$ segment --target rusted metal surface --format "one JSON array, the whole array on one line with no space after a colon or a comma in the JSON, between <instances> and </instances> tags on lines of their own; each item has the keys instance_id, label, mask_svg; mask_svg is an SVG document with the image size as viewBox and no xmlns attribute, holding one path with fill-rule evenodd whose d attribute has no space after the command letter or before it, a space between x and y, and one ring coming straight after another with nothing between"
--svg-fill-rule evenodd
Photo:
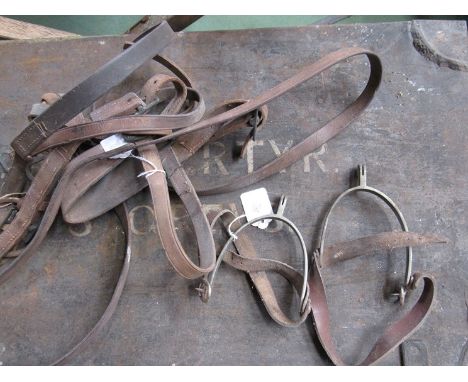
<instances>
[{"instance_id":1,"label":"rusted metal surface","mask_svg":"<svg viewBox=\"0 0 468 382\"><path fill-rule=\"evenodd\" d=\"M468 240L467 204L468 160L466 73L438 66L423 57L414 47L409 23L324 26L272 30L184 33L163 53L181 65L193 79L210 107L226 99L250 97L278 83L301 67L340 47L364 45L383 58L384 74L382 86L368 110L343 133L291 168L261 183L276 203L283 193L289 197L285 215L299 226L309 250L316 247L322 219L336 196L349 187L349 173L359 163L366 163L374 186L388 194L404 211L410 231L429 232L448 238L449 244L414 249L414 267L433 274L437 282L437 302L426 323L412 336L413 343L387 357L381 364L419 363L449 365L464 363L468 330L465 299ZM329 364L316 340L310 319L298 329L284 329L271 320L243 274L222 266L209 304L202 304L193 288L198 284L178 277L164 256L153 220L149 193L145 191L131 200L131 229L135 244L129 280L116 314L100 338L76 359L76 364L299 364L310 365ZM123 236L116 217L109 213L85 225L70 227L57 220L38 255L16 272L0 292L0 362L4 364L46 364L67 351L95 324L110 298L124 255ZM265 163L334 116L360 92L368 74L364 60L343 65L305 84L270 104L269 121L245 159L232 162L232 137L226 137L189 160L186 171L196 184L221 182L232 175L242 174ZM27 112L45 91L64 93L119 51L123 37L30 43L10 42L0 43L0 113L2 166L8 168L8 143L27 123ZM383 298L387 290L404 271L405 250L352 260L326 270L327 290L337 344L348 363L361 360L385 325L401 313L399 305ZM372 198L357 196L344 200L330 223L328 241L332 243L398 228L391 212ZM293 237L286 231L259 234L252 228L256 250L301 268ZM122 94L125 89L138 89L154 68L152 63L141 69L112 94ZM291 289L280 277L271 277L281 305L287 309L291 301ZM240 211L239 192L203 199L207 211L221 203L235 203ZM181 205L173 204L181 239L187 241L192 236Z\"/></svg>"}]
</instances>

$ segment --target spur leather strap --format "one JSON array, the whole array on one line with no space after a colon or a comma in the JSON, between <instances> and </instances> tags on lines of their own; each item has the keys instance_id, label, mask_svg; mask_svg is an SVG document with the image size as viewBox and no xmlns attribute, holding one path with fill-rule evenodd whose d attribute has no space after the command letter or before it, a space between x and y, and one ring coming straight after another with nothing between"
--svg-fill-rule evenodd
<instances>
[{"instance_id":1,"label":"spur leather strap","mask_svg":"<svg viewBox=\"0 0 468 382\"><path fill-rule=\"evenodd\" d=\"M223 261L234 268L247 273L259 295L267 311L273 320L279 324L286 327L296 327L303 323L307 318L310 312L311 307L308 303L301 313L298 318L290 318L280 306L275 294L274 289L267 275L268 272L276 273L282 276L292 285L298 296L301 291L303 279L303 275L297 270L283 262L258 257L252 242L246 234L241 234L233 243L235 250L227 253ZM226 232L230 222L224 215L221 220ZM235 230L241 225L237 222L231 227ZM215 217L212 213L211 220Z\"/></svg>"},{"instance_id":2,"label":"spur leather strap","mask_svg":"<svg viewBox=\"0 0 468 382\"><path fill-rule=\"evenodd\" d=\"M413 274L412 288L416 288L421 279L423 283L423 290L418 300L408 313L398 320L387 327L381 336L373 346L369 354L359 365L371 365L376 363L399 345L421 326L428 314L434 300L435 288L434 281L429 275ZM323 279L316 258L313 264L311 274L309 279L310 299L314 324L319 340L330 359L336 365L347 365L340 356L333 340L331 332L330 317ZM378 240L382 240L381 236Z\"/></svg>"},{"instance_id":3,"label":"spur leather strap","mask_svg":"<svg viewBox=\"0 0 468 382\"><path fill-rule=\"evenodd\" d=\"M324 349L332 362L336 365L345 365L337 349L333 340L329 310L323 281L317 256L313 261L311 274L308 281L309 291L309 303L301 314L299 318L295 320L288 317L279 306L272 287L267 277L267 272L277 273L286 278L299 294L302 276L299 271L280 261L256 257L253 245L246 234L242 234L234 242L235 251L231 251L224 259L227 264L249 275L267 311L274 321L285 327L296 326L304 321L311 314L318 337ZM423 290L415 305L401 318L392 324L385 330L361 365L372 365L379 361L400 344L422 325L433 303L435 290L434 281L430 276L415 273L410 288L415 289L422 280ZM386 232L375 235L339 243L325 247L320 263L330 265L356 257L372 255L377 250L403 248L409 246L419 246L445 242L445 240L435 235L425 235L408 232ZM337 257L333 255L342 251L352 255ZM222 222L227 230L229 223L224 217Z\"/></svg>"}]
</instances>

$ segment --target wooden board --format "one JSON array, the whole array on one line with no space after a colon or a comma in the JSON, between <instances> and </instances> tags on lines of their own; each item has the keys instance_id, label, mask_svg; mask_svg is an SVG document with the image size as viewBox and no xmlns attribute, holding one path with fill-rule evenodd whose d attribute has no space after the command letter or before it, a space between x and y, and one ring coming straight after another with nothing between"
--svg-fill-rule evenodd
<instances>
[{"instance_id":1,"label":"wooden board","mask_svg":"<svg viewBox=\"0 0 468 382\"><path fill-rule=\"evenodd\" d=\"M78 35L68 32L59 30L52 28L16 20L0 16L0 39L34 39L43 38L66 37L77 37Z\"/></svg>"}]
</instances>

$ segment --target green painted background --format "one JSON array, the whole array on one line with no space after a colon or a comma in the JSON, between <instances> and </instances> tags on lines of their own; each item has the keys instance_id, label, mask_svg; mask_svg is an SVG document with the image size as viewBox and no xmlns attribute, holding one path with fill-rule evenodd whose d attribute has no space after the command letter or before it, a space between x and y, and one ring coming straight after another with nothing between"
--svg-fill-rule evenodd
<instances>
[{"instance_id":1,"label":"green painted background","mask_svg":"<svg viewBox=\"0 0 468 382\"><path fill-rule=\"evenodd\" d=\"M82 35L104 35L123 34L136 23L142 17L141 15L121 16L35 16L6 16L8 17L75 33ZM255 28L280 27L302 26L313 24L326 16L316 16L205 16L190 26L186 31L225 30ZM416 16L351 16L338 23L370 23L381 22L404 21L422 17ZM424 16L424 18L455 18L451 16Z\"/></svg>"}]
</instances>

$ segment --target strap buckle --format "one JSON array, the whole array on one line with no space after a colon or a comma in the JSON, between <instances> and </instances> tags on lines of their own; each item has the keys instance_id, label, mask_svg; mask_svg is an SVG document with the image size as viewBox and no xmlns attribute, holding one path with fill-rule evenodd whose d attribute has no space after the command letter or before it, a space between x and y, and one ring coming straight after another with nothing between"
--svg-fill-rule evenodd
<instances>
[{"instance_id":1,"label":"strap buckle","mask_svg":"<svg viewBox=\"0 0 468 382\"><path fill-rule=\"evenodd\" d=\"M146 103L143 105L138 106L138 108L134 115L143 115L149 112L149 110L161 102L161 101L158 96L154 100L147 104Z\"/></svg>"}]
</instances>

